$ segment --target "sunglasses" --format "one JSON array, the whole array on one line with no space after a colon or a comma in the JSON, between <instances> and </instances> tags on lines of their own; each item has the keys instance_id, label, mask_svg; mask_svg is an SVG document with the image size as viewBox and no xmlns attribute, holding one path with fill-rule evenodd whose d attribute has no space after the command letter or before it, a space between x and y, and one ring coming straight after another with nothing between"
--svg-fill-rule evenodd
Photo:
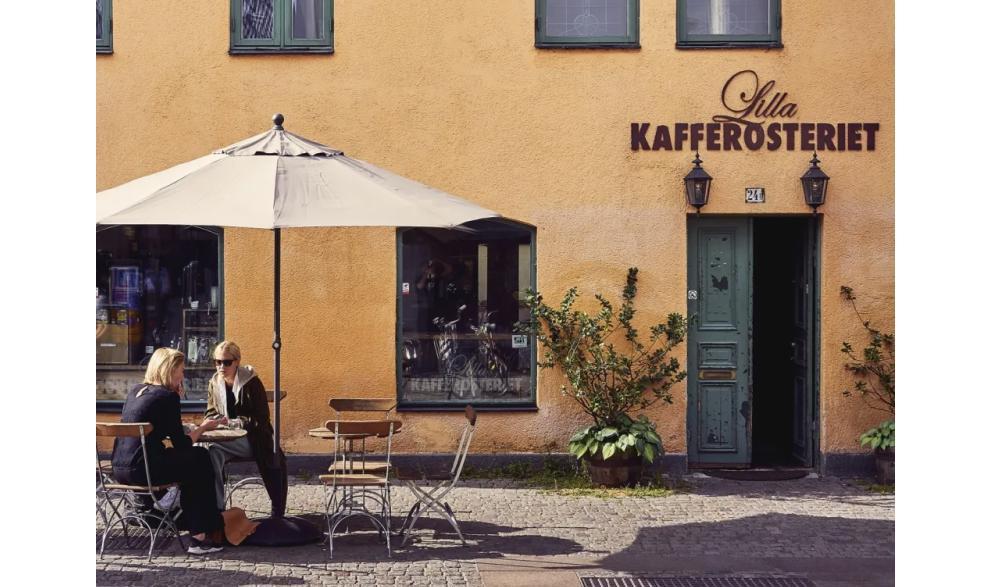
<instances>
[{"instance_id":1,"label":"sunglasses","mask_svg":"<svg viewBox=\"0 0 998 587\"><path fill-rule=\"evenodd\" d=\"M227 367L231 366L235 360L233 359L214 359L214 363L216 367L220 365Z\"/></svg>"}]
</instances>

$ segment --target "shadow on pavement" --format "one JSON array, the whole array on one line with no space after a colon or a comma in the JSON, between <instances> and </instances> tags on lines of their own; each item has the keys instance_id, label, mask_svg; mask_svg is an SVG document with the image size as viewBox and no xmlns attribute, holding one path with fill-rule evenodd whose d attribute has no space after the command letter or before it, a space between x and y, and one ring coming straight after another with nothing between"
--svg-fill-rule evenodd
<instances>
[{"instance_id":1,"label":"shadow on pavement","mask_svg":"<svg viewBox=\"0 0 998 587\"><path fill-rule=\"evenodd\" d=\"M599 565L606 569L623 571L632 570L636 561L645 560L654 566L656 560L664 564L672 557L707 557L741 559L777 558L818 560L827 558L850 559L892 559L894 555L894 535L895 525L893 520L863 519L768 513L731 520L648 527L640 528L632 545L601 560Z\"/></svg>"},{"instance_id":2,"label":"shadow on pavement","mask_svg":"<svg viewBox=\"0 0 998 587\"><path fill-rule=\"evenodd\" d=\"M404 548L400 546L401 540L395 533L403 521L403 516L392 516L392 557L387 557L384 541L364 519L358 519L349 525L350 533L339 533L335 536L333 557L329 559L328 542L289 547L261 547L249 546L227 547L220 553L208 555L207 559L250 563L279 561L284 564L318 564L347 562L374 563L434 560L461 560L487 558L499 558L510 555L564 555L580 552L584 548L578 542L558 537L524 534L521 528L471 520L458 520L468 545L464 547L447 521L435 518L421 518L416 525L413 537ZM185 557L189 560L200 560L201 557L188 556L180 551L175 542L157 548L151 567L156 567L158 557ZM119 538L108 544L106 554L140 557L144 563L144 549L122 549L123 541ZM300 515L325 531L325 521L321 515Z\"/></svg>"}]
</instances>

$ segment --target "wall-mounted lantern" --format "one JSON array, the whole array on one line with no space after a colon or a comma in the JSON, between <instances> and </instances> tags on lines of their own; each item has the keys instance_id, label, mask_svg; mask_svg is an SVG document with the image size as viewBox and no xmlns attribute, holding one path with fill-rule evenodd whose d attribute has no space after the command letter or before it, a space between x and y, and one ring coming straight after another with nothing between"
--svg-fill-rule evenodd
<instances>
[{"instance_id":1,"label":"wall-mounted lantern","mask_svg":"<svg viewBox=\"0 0 998 587\"><path fill-rule=\"evenodd\" d=\"M810 167L801 178L802 185L806 204L812 207L815 214L818 206L824 205L829 178L829 176L822 171L818 165L820 161L814 152Z\"/></svg>"},{"instance_id":2,"label":"wall-mounted lantern","mask_svg":"<svg viewBox=\"0 0 998 587\"><path fill-rule=\"evenodd\" d=\"M702 161L699 157L698 151L693 162L695 167L684 177L687 203L692 206L696 207L698 215L701 207L708 203L710 185L712 178L701 166Z\"/></svg>"}]
</instances>

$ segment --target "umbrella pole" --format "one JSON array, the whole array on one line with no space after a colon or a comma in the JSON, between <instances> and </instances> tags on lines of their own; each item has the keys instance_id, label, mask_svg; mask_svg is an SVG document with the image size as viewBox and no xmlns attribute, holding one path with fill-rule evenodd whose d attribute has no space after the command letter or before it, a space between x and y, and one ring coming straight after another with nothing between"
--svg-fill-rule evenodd
<instances>
[{"instance_id":1,"label":"umbrella pole","mask_svg":"<svg viewBox=\"0 0 998 587\"><path fill-rule=\"evenodd\" d=\"M318 541L322 536L322 532L307 520L295 516L289 517L282 514L256 520L259 524L251 535L246 538L245 544L264 546L281 546L303 544ZM274 403L275 407L274 422L274 466L278 469L280 462L280 404L281 398L280 375L280 355L281 349L280 326L280 254L281 228L274 228L274 340L272 345L274 352ZM287 485L285 480L285 490Z\"/></svg>"},{"instance_id":2,"label":"umbrella pole","mask_svg":"<svg viewBox=\"0 0 998 587\"><path fill-rule=\"evenodd\" d=\"M274 337L272 346L274 350L274 403L275 407L274 424L274 466L278 468L280 461L280 435L281 413L280 409L281 399L280 374L281 373L280 360L281 351L280 318L281 250L281 228L274 228L274 327Z\"/></svg>"}]
</instances>

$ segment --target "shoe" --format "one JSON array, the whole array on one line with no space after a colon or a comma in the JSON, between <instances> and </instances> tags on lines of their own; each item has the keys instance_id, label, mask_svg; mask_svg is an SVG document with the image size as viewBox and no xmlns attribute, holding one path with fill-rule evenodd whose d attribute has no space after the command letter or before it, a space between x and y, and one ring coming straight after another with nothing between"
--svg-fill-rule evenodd
<instances>
[{"instance_id":1,"label":"shoe","mask_svg":"<svg viewBox=\"0 0 998 587\"><path fill-rule=\"evenodd\" d=\"M154 503L155 508L163 512L171 512L179 501L180 489L176 486L172 486L167 491L165 495Z\"/></svg>"},{"instance_id":2,"label":"shoe","mask_svg":"<svg viewBox=\"0 0 998 587\"><path fill-rule=\"evenodd\" d=\"M223 550L223 547L212 543L207 540L202 541L191 537L187 552L194 555L203 555L218 552Z\"/></svg>"}]
</instances>

